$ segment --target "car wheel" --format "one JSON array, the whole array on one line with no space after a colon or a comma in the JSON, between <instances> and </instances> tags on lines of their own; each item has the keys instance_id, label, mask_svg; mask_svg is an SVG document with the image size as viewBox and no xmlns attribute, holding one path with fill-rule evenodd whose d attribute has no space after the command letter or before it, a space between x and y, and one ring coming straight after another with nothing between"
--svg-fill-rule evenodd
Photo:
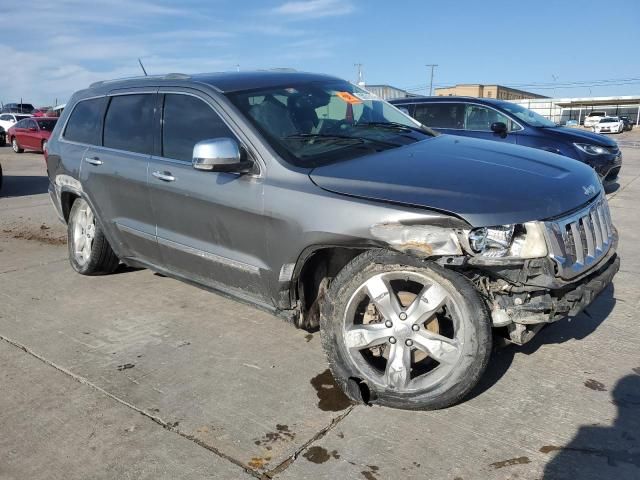
<instances>
[{"instance_id":1,"label":"car wheel","mask_svg":"<svg viewBox=\"0 0 640 480\"><path fill-rule=\"evenodd\" d=\"M16 138L14 137L12 140L12 148L15 153L22 153L25 151L19 145Z\"/></svg>"},{"instance_id":2,"label":"car wheel","mask_svg":"<svg viewBox=\"0 0 640 480\"><path fill-rule=\"evenodd\" d=\"M45 153L47 146L48 143L47 140L43 140L41 147L42 153Z\"/></svg>"},{"instance_id":3,"label":"car wheel","mask_svg":"<svg viewBox=\"0 0 640 480\"><path fill-rule=\"evenodd\" d=\"M486 306L469 281L461 275L434 264L381 250L372 250L355 258L339 273L331 284L322 310L321 321L322 343L332 372L337 382L351 399L404 409L435 409L447 407L461 401L479 381L489 361L492 346L491 323Z\"/></svg>"},{"instance_id":4,"label":"car wheel","mask_svg":"<svg viewBox=\"0 0 640 480\"><path fill-rule=\"evenodd\" d=\"M96 275L112 273L118 267L119 261L109 244L97 219L88 203L83 198L78 198L72 205L68 223L68 247L70 263L77 272L86 275Z\"/></svg>"}]
</instances>

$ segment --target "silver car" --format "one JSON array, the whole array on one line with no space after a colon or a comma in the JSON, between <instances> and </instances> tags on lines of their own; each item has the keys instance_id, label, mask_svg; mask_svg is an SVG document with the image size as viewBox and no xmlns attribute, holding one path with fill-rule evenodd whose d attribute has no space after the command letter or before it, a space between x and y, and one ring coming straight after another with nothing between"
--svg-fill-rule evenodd
<instances>
[{"instance_id":1,"label":"silver car","mask_svg":"<svg viewBox=\"0 0 640 480\"><path fill-rule=\"evenodd\" d=\"M304 329L319 329L334 379L351 399L410 409L442 408L460 401L476 385L488 365L494 334L521 345L547 323L577 314L607 286L618 269L617 236L598 177L589 166L555 154L509 144L437 134L361 88L334 77L297 72L265 71L200 75L172 75L102 82L74 94L50 138L48 150L49 191L60 218L68 225L69 258L73 269L84 275L111 274L121 263L148 268L228 295L279 315Z\"/></svg>"}]
</instances>

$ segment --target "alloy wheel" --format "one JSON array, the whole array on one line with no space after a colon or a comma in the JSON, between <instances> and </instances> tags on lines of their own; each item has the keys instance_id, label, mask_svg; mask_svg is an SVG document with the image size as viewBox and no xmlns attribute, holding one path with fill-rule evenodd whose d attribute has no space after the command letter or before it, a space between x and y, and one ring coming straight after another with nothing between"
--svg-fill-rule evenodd
<instances>
[{"instance_id":1,"label":"alloy wheel","mask_svg":"<svg viewBox=\"0 0 640 480\"><path fill-rule=\"evenodd\" d=\"M454 370L461 357L465 326L461 318L459 307L446 289L425 275L414 271L398 271L378 274L370 278L356 290L348 302L344 319L344 344L352 360L368 381L400 393L434 388Z\"/></svg>"},{"instance_id":2,"label":"alloy wheel","mask_svg":"<svg viewBox=\"0 0 640 480\"><path fill-rule=\"evenodd\" d=\"M95 235L95 217L90 207L87 205L78 211L74 220L73 241L73 250L76 261L81 265L85 265L91 256L92 246Z\"/></svg>"}]
</instances>

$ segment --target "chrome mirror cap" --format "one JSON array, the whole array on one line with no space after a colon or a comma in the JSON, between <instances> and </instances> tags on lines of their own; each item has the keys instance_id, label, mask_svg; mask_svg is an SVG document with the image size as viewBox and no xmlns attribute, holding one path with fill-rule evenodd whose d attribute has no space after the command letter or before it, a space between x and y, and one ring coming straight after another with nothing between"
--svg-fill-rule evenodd
<instances>
[{"instance_id":1,"label":"chrome mirror cap","mask_svg":"<svg viewBox=\"0 0 640 480\"><path fill-rule=\"evenodd\" d=\"M234 139L228 138L217 138L215 139L209 139L201 141L194 145L193 152L192 164L195 169L212 171L217 170L225 170L241 163L241 154L239 145Z\"/></svg>"}]
</instances>

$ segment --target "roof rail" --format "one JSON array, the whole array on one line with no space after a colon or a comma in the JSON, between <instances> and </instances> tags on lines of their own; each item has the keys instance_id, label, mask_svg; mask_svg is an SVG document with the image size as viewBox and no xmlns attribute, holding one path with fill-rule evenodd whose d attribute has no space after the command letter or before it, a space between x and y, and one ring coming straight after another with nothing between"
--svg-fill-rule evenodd
<instances>
[{"instance_id":1,"label":"roof rail","mask_svg":"<svg viewBox=\"0 0 640 480\"><path fill-rule=\"evenodd\" d=\"M162 75L136 76L126 77L121 78L98 81L90 84L89 88L93 88L99 86L117 82L129 80L148 79L168 80L189 79L192 77L186 74L180 73L169 73Z\"/></svg>"}]
</instances>

